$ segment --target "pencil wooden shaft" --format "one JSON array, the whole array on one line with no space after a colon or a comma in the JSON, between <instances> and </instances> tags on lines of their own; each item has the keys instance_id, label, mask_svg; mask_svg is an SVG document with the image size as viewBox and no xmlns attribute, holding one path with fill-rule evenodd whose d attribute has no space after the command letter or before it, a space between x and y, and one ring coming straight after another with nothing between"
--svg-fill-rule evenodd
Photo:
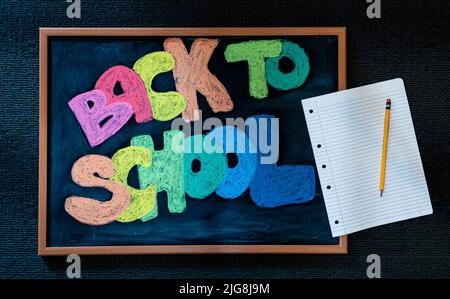
<instances>
[{"instance_id":1,"label":"pencil wooden shaft","mask_svg":"<svg viewBox=\"0 0 450 299\"><path fill-rule=\"evenodd\" d=\"M390 107L386 109L385 115L384 134L382 152L381 170L380 181L380 192L382 193L384 190L385 181L386 163L387 150L388 140L389 129L390 115Z\"/></svg>"}]
</instances>

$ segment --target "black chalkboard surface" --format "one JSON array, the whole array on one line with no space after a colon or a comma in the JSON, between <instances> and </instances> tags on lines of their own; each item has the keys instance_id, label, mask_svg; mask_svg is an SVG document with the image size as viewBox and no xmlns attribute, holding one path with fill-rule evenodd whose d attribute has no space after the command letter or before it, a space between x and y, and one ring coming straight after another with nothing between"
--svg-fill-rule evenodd
<instances>
[{"instance_id":1,"label":"black chalkboard surface","mask_svg":"<svg viewBox=\"0 0 450 299\"><path fill-rule=\"evenodd\" d=\"M65 210L66 198L75 195L103 201L111 199L111 193L100 187L83 187L75 183L71 175L71 169L76 161L85 155L101 155L111 158L117 150L127 147L134 136L151 135L156 152L164 148L164 132L170 130L172 122L156 120L138 123L133 116L116 134L94 148L90 145L78 121L68 104L74 97L94 89L97 79L112 66L120 65L132 68L137 60L149 53L164 50L164 40L179 36L188 50L197 38L217 39L218 43L208 63L209 69L226 88L235 106L230 111L214 113L202 93L196 93L203 120L213 116L220 119L269 115L279 118L279 157L277 165L308 165L316 167L300 100L345 88L345 28L309 28L205 29L41 29L41 44L40 185L39 254L46 255L72 253L88 254L139 253L253 252L280 253L346 253L346 237L332 239L318 176L315 169L315 193L312 200L304 203L283 205L269 208L255 205L248 190L235 199L224 199L214 192L205 198L194 198L186 194L186 209L181 213L170 213L165 192L157 192L158 216L150 221L114 222L103 225L89 225L78 221ZM229 45L243 42L274 39L299 45L309 57L310 73L302 85L288 90L278 90L269 85L268 96L263 99L256 99L249 94L249 65L243 62L229 63L223 55ZM177 91L172 70L156 75L151 85L155 92ZM128 176L128 185L139 188L138 167L133 167ZM279 69L286 74L293 70L292 60L282 58L279 62Z\"/></svg>"}]
</instances>

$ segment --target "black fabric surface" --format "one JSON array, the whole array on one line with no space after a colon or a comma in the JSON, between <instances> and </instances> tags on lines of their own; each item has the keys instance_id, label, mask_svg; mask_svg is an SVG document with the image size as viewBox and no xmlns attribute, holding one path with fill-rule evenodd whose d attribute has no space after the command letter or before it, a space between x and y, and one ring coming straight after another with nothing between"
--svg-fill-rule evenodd
<instances>
[{"instance_id":1,"label":"black fabric surface","mask_svg":"<svg viewBox=\"0 0 450 299\"><path fill-rule=\"evenodd\" d=\"M0 4L0 253L0 278L66 278L65 257L42 258L37 256L38 186L38 115L39 27L129 27L304 26L348 26L348 87L354 87L397 77L404 79L434 210L434 215L375 228L354 234L349 237L349 255L226 255L124 256L82 257L82 278L247 278L366 278L366 257L374 252L381 256L382 278L442 278L450 276L450 170L450 100L449 96L450 76L450 1L382 1L382 19L368 19L366 15L367 2L362 0L344 1L179 1L109 0L105 1L81 0L82 8L81 19L68 19L66 15L66 0L26 1L2 0Z\"/></svg>"}]
</instances>

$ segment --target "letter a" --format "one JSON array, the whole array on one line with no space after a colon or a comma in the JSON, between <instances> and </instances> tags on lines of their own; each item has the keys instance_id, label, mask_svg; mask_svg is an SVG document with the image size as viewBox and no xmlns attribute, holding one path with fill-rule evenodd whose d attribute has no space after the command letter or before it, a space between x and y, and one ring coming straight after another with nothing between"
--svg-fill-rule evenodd
<instances>
[{"instance_id":1,"label":"letter a","mask_svg":"<svg viewBox=\"0 0 450 299\"><path fill-rule=\"evenodd\" d=\"M133 107L133 111L135 115L136 122L140 123L152 120L152 115L150 103L145 86L138 74L137 74L131 69L125 66L119 65L112 67L102 74L98 80L97 80L95 88L104 92L107 97L107 104L124 102L129 104ZM123 94L117 95L114 92L114 86L119 83L123 90Z\"/></svg>"},{"instance_id":2,"label":"letter a","mask_svg":"<svg viewBox=\"0 0 450 299\"><path fill-rule=\"evenodd\" d=\"M66 13L67 17L72 19L75 18L80 19L81 17L81 5L80 0L66 0L67 3L72 3L67 8Z\"/></svg>"},{"instance_id":3,"label":"letter a","mask_svg":"<svg viewBox=\"0 0 450 299\"><path fill-rule=\"evenodd\" d=\"M370 19L377 18L381 18L381 0L366 0L367 3L373 3L369 5L366 11L367 17Z\"/></svg>"}]
</instances>

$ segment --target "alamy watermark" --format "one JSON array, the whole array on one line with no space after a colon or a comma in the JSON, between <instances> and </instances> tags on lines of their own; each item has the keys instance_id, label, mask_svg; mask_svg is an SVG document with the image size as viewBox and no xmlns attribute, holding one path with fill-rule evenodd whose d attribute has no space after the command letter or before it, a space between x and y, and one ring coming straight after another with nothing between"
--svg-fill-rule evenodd
<instances>
[{"instance_id":1,"label":"alamy watermark","mask_svg":"<svg viewBox=\"0 0 450 299\"><path fill-rule=\"evenodd\" d=\"M377 278L381 278L381 259L379 255L377 254L369 254L371 255L367 256L366 262L371 264L367 267L366 274L369 279Z\"/></svg>"},{"instance_id":2,"label":"alamy watermark","mask_svg":"<svg viewBox=\"0 0 450 299\"><path fill-rule=\"evenodd\" d=\"M67 256L66 262L69 263L70 263L67 268L66 273L66 274L69 279L80 278L81 278L81 259L79 255L75 254L69 254L71 255Z\"/></svg>"},{"instance_id":3,"label":"alamy watermark","mask_svg":"<svg viewBox=\"0 0 450 299\"><path fill-rule=\"evenodd\" d=\"M177 118L172 121L171 130L181 130L185 134L180 134L175 138L172 139L172 150L177 153L237 153L235 154L246 153L253 154L260 153L260 164L274 164L278 161L279 151L279 119L274 117L250 117L245 120L242 118L226 118L225 121L215 117L211 117L203 120L201 111L197 110L195 112L197 121L193 122L187 122L181 118ZM180 142L180 138L184 138L184 142Z\"/></svg>"},{"instance_id":4,"label":"alamy watermark","mask_svg":"<svg viewBox=\"0 0 450 299\"><path fill-rule=\"evenodd\" d=\"M66 0L66 2L70 4L67 8L66 13L67 17L71 19L75 18L80 19L81 17L81 0ZM381 0L366 0L366 3L370 3L371 4L367 7L366 12L367 17L371 19L376 18L381 18Z\"/></svg>"},{"instance_id":5,"label":"alamy watermark","mask_svg":"<svg viewBox=\"0 0 450 299\"><path fill-rule=\"evenodd\" d=\"M66 0L67 3L69 3L71 4L67 7L66 14L68 18L73 19L75 18L80 19L81 17L81 0Z\"/></svg>"},{"instance_id":6,"label":"alamy watermark","mask_svg":"<svg viewBox=\"0 0 450 299\"><path fill-rule=\"evenodd\" d=\"M366 14L369 19L377 18L377 19L381 18L381 0L366 0L367 3L371 3L368 7L366 11Z\"/></svg>"}]
</instances>

